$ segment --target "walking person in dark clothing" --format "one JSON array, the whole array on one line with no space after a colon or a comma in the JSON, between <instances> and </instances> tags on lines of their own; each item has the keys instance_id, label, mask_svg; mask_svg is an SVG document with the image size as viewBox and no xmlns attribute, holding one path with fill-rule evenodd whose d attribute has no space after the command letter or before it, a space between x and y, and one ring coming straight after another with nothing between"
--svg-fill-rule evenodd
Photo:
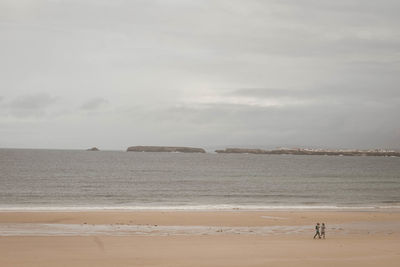
<instances>
[{"instance_id":1,"label":"walking person in dark clothing","mask_svg":"<svg viewBox=\"0 0 400 267\"><path fill-rule=\"evenodd\" d=\"M321 239L320 230L320 225L318 222L315 227L316 232L314 236L314 239L318 236L319 239Z\"/></svg>"},{"instance_id":2,"label":"walking person in dark clothing","mask_svg":"<svg viewBox=\"0 0 400 267\"><path fill-rule=\"evenodd\" d=\"M324 223L322 223L321 230L321 238L322 236L324 240L325 238L325 231L326 227Z\"/></svg>"}]
</instances>

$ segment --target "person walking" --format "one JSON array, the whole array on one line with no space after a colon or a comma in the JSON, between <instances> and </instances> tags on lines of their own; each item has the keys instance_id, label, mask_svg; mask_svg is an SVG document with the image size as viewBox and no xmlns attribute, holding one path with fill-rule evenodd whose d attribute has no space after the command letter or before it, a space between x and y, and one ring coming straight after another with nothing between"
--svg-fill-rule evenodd
<instances>
[{"instance_id":1,"label":"person walking","mask_svg":"<svg viewBox=\"0 0 400 267\"><path fill-rule=\"evenodd\" d=\"M325 230L326 228L325 223L322 223L321 228L321 238L322 236L324 240L325 238Z\"/></svg>"},{"instance_id":2,"label":"person walking","mask_svg":"<svg viewBox=\"0 0 400 267\"><path fill-rule=\"evenodd\" d=\"M321 239L320 230L320 225L318 222L315 227L316 232L314 236L314 239L318 236L319 239Z\"/></svg>"}]
</instances>

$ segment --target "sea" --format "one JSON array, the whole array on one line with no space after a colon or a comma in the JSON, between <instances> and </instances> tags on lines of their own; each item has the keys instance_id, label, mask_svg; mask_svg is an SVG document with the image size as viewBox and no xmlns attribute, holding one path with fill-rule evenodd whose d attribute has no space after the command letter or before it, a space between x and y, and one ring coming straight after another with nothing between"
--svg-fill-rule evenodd
<instances>
[{"instance_id":1,"label":"sea","mask_svg":"<svg viewBox=\"0 0 400 267\"><path fill-rule=\"evenodd\" d=\"M390 157L355 156L258 155L248 154L214 154L128 152L120 151L98 151L19 149L0 149L0 210L195 210L271 210L280 209L371 210L394 209L400 208L400 158Z\"/></svg>"}]
</instances>

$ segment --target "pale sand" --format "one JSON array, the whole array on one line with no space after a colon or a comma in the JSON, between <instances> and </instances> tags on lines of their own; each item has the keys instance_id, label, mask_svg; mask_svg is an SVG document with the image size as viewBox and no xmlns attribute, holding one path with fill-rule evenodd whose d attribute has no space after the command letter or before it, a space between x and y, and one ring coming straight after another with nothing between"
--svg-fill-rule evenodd
<instances>
[{"instance_id":1,"label":"pale sand","mask_svg":"<svg viewBox=\"0 0 400 267\"><path fill-rule=\"evenodd\" d=\"M294 212L283 211L265 212L131 212L108 211L106 212L0 212L0 229L13 224L23 227L35 227L42 224L58 225L62 227L66 224L78 227L112 225L164 228L153 235L133 232L120 236L113 235L114 228L106 234L84 236L80 235L62 236L5 236L0 232L0 266L117 266L295 266L384 266L400 266L400 212L318 212L314 211ZM312 240L314 223L325 221L328 226L327 240ZM194 226L201 226L211 230L202 234L191 232ZM178 235L170 230L174 225L187 230L184 234ZM227 231L227 229L243 229L253 229L246 234ZM272 235L267 232L256 232L260 229L274 229L279 228ZM299 232L285 232L289 229L304 229ZM218 227L225 230L220 232Z\"/></svg>"}]
</instances>

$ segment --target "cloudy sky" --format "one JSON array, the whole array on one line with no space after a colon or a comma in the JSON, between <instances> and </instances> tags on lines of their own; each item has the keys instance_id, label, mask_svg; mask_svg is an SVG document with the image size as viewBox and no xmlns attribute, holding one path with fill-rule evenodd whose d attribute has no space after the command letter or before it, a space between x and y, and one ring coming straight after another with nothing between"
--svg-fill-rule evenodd
<instances>
[{"instance_id":1,"label":"cloudy sky","mask_svg":"<svg viewBox=\"0 0 400 267\"><path fill-rule=\"evenodd\" d=\"M29 1L0 0L0 147L84 149L93 146L103 149L125 149L129 145L243 146L273 147L286 145L290 146L344 148L400 148L400 1L396 0L291 0L192 0L75 0Z\"/></svg>"}]
</instances>

